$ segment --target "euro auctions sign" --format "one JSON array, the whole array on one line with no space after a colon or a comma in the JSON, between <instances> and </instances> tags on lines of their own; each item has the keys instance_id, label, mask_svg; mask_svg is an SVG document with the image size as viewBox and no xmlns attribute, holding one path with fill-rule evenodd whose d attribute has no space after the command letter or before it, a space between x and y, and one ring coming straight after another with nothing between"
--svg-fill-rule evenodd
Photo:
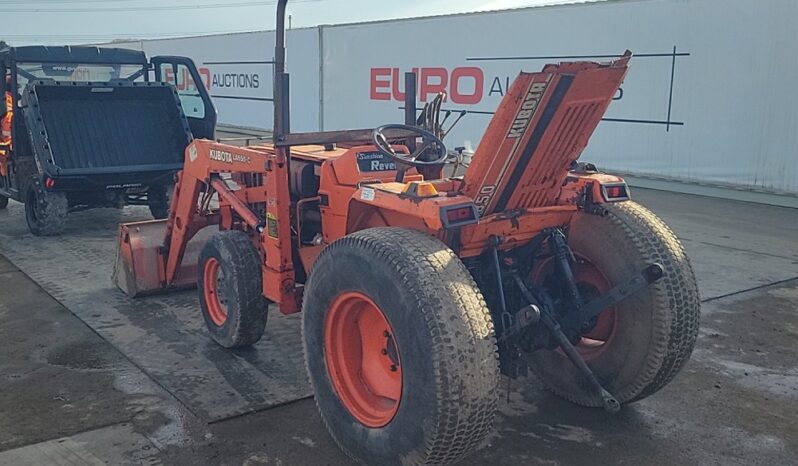
<instances>
[{"instance_id":1,"label":"euro auctions sign","mask_svg":"<svg viewBox=\"0 0 798 466\"><path fill-rule=\"evenodd\" d=\"M440 92L444 92L453 103L465 105L474 105L480 103L485 93L485 75L481 68L465 66L449 69L441 67L415 68L405 71L415 73L417 77L418 98L422 102L426 102L432 99ZM398 68L370 68L370 100L387 101L393 100L403 102L405 98L405 92L400 89L404 87L404 72Z\"/></svg>"},{"instance_id":2,"label":"euro auctions sign","mask_svg":"<svg viewBox=\"0 0 798 466\"><path fill-rule=\"evenodd\" d=\"M207 67L199 67L198 72L206 89L213 94L217 90L236 90L259 89L261 84L261 77L259 72L244 72L236 70L224 72L215 72ZM172 67L164 67L164 78L166 82L175 85L178 91L195 90L197 86L186 68L181 66L176 76Z\"/></svg>"},{"instance_id":3,"label":"euro auctions sign","mask_svg":"<svg viewBox=\"0 0 798 466\"><path fill-rule=\"evenodd\" d=\"M471 66L462 66L449 68L441 67L411 68L407 69L375 67L370 68L369 90L369 99L375 101L389 101L404 102L405 98L404 85L404 75L408 72L416 73L417 95L417 100L423 103L431 100L439 93L443 91L446 95L446 101L453 104L466 105L478 105L488 98L499 99L506 94L515 76L506 75L488 74L481 67ZM620 100L623 91L619 90L616 100ZM496 105L499 100L494 100L489 105Z\"/></svg>"}]
</instances>

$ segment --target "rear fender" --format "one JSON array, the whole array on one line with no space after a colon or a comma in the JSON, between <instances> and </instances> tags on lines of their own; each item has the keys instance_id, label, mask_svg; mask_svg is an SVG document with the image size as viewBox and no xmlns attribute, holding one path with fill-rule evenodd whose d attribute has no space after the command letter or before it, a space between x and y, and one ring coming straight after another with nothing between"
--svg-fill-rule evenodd
<instances>
[{"instance_id":1,"label":"rear fender","mask_svg":"<svg viewBox=\"0 0 798 466\"><path fill-rule=\"evenodd\" d=\"M470 198L463 196L442 196L418 197L402 194L397 183L391 183L383 185L364 186L358 189L352 197L348 207L347 226L347 234L367 228L381 226L390 226L410 228L422 231L426 231L435 236L443 234L449 225L444 217L447 210L460 207L473 209L474 217L469 223L477 223L476 211Z\"/></svg>"},{"instance_id":2,"label":"rear fender","mask_svg":"<svg viewBox=\"0 0 798 466\"><path fill-rule=\"evenodd\" d=\"M590 191L593 204L601 204L631 200L631 196L629 188L625 180L618 176L596 172L591 173L571 172L566 179L561 190L558 200L558 204L563 205L575 205L579 203L587 192Z\"/></svg>"},{"instance_id":3,"label":"rear fender","mask_svg":"<svg viewBox=\"0 0 798 466\"><path fill-rule=\"evenodd\" d=\"M365 229L386 226L392 226L408 228L424 231L428 231L431 234L436 234L437 230L430 227L428 223L416 212L402 212L392 207L375 205L358 200L353 199L350 203L348 212L346 233L348 234Z\"/></svg>"}]
</instances>

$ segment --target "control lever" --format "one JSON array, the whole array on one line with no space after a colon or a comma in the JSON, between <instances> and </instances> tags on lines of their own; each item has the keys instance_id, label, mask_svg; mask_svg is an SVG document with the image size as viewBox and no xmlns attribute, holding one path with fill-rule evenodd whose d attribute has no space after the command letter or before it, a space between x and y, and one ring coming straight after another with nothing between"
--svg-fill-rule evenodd
<instances>
[{"instance_id":1,"label":"control lever","mask_svg":"<svg viewBox=\"0 0 798 466\"><path fill-rule=\"evenodd\" d=\"M464 116L468 113L467 110L462 110L457 118L448 129L443 132L443 137L442 135L441 139L444 139L449 133L459 122Z\"/></svg>"},{"instance_id":2,"label":"control lever","mask_svg":"<svg viewBox=\"0 0 798 466\"><path fill-rule=\"evenodd\" d=\"M459 146L454 148L454 152L458 154L454 160L454 167L451 173L451 177L455 177L459 175L457 173L461 165L468 169L468 165L465 164L463 160L463 153L467 148L464 146Z\"/></svg>"},{"instance_id":3,"label":"control lever","mask_svg":"<svg viewBox=\"0 0 798 466\"><path fill-rule=\"evenodd\" d=\"M440 125L442 127L448 119L451 116L452 112L451 110L446 110L443 120L441 120Z\"/></svg>"}]
</instances>

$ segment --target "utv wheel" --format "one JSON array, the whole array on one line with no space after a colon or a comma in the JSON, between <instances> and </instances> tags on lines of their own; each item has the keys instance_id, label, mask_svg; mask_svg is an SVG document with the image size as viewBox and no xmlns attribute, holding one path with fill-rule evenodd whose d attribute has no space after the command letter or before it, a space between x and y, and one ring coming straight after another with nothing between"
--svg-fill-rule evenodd
<instances>
[{"instance_id":1,"label":"utv wheel","mask_svg":"<svg viewBox=\"0 0 798 466\"><path fill-rule=\"evenodd\" d=\"M61 234L65 227L68 210L68 201L64 192L57 192L47 191L36 184L30 188L25 204L26 221L30 231L37 236L53 236Z\"/></svg>"},{"instance_id":2,"label":"utv wheel","mask_svg":"<svg viewBox=\"0 0 798 466\"><path fill-rule=\"evenodd\" d=\"M0 210L6 209L9 203L9 198L5 196L0 195Z\"/></svg>"},{"instance_id":3,"label":"utv wheel","mask_svg":"<svg viewBox=\"0 0 798 466\"><path fill-rule=\"evenodd\" d=\"M498 366L496 342L492 321L482 295L462 262L445 244L420 232L396 228L374 228L352 234L337 241L325 249L314 264L304 295L302 326L306 364L320 413L332 437L345 453L363 464L446 464L459 460L476 448L490 432L497 404Z\"/></svg>"},{"instance_id":4,"label":"utv wheel","mask_svg":"<svg viewBox=\"0 0 798 466\"><path fill-rule=\"evenodd\" d=\"M260 255L246 234L239 231L224 231L216 234L207 241L199 255L198 280L198 288L202 315L213 340L225 348L245 347L256 343L263 335L267 317L268 303L262 295L262 275Z\"/></svg>"},{"instance_id":5,"label":"utv wheel","mask_svg":"<svg viewBox=\"0 0 798 466\"><path fill-rule=\"evenodd\" d=\"M700 317L700 302L695 276L683 247L670 229L653 213L637 203L629 201L605 206L608 212L605 217L580 213L568 231L569 243L577 258L574 268L575 279L586 300L591 299L638 273L648 264L659 263L664 267L664 276L659 281L599 315L576 346L601 383L622 403L637 401L654 393L671 381L689 359L697 337ZM582 376L560 351L540 350L530 356L532 367L547 388L561 397L583 406L602 407L602 402ZM554 278L553 265L544 261L533 276L533 281L541 285Z\"/></svg>"},{"instance_id":6,"label":"utv wheel","mask_svg":"<svg viewBox=\"0 0 798 466\"><path fill-rule=\"evenodd\" d=\"M171 200L173 185L155 185L154 186L150 186L147 192L147 196L149 209L154 219L163 219L168 218Z\"/></svg>"}]
</instances>

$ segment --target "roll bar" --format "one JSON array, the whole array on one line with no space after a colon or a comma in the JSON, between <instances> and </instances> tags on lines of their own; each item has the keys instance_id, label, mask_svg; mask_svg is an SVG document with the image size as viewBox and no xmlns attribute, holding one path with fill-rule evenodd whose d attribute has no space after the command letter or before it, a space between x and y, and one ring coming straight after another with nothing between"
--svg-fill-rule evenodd
<instances>
[{"instance_id":1,"label":"roll bar","mask_svg":"<svg viewBox=\"0 0 798 466\"><path fill-rule=\"evenodd\" d=\"M286 8L288 0L279 0L277 6L276 32L274 58L274 87L273 91L274 119L273 136L275 143L283 139L284 136L290 133L290 106L289 77L285 70L285 22Z\"/></svg>"},{"instance_id":2,"label":"roll bar","mask_svg":"<svg viewBox=\"0 0 798 466\"><path fill-rule=\"evenodd\" d=\"M273 101L274 108L273 137L274 144L279 147L286 147L294 145L328 144L340 142L371 141L372 129L365 129L323 132L290 133L290 97L289 74L285 70L285 58L286 54L285 43L285 23L287 0L278 0L277 7L275 48L273 64L274 68ZM405 108L408 113L412 109L414 121L415 119L415 93L406 92ZM387 132L386 137L397 139L411 137L412 133L400 129Z\"/></svg>"},{"instance_id":3,"label":"roll bar","mask_svg":"<svg viewBox=\"0 0 798 466\"><path fill-rule=\"evenodd\" d=\"M277 6L276 35L275 49L274 64L275 74L285 72L285 21L287 0L279 0Z\"/></svg>"}]
</instances>

